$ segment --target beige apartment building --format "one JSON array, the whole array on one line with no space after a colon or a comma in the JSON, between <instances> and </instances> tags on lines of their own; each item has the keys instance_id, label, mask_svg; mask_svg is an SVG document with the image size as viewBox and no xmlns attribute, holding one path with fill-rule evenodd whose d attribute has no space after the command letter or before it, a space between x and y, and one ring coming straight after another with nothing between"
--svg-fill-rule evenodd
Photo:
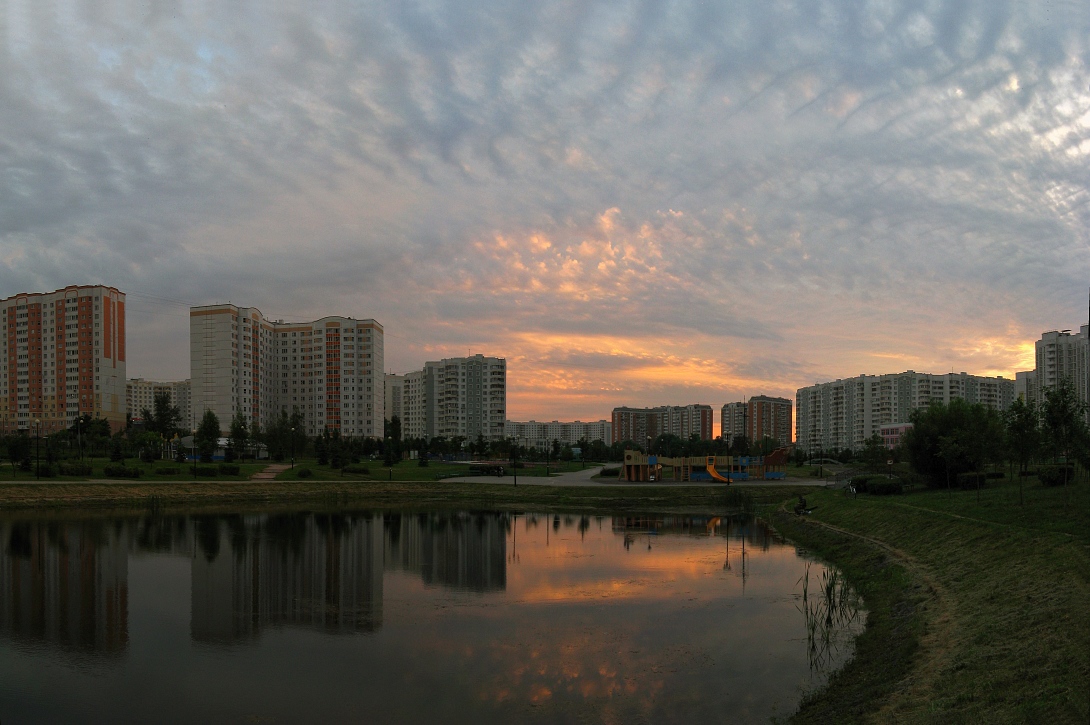
<instances>
[{"instance_id":1,"label":"beige apartment building","mask_svg":"<svg viewBox=\"0 0 1090 725\"><path fill-rule=\"evenodd\" d=\"M126 385L125 296L115 288L101 285L80 286L74 285L48 293L24 293L0 300L0 347L3 353L0 363L0 430L7 433L23 430L45 434L69 428L78 415L87 414L106 419L115 432L125 425Z\"/></svg>"},{"instance_id":2,"label":"beige apartment building","mask_svg":"<svg viewBox=\"0 0 1090 725\"><path fill-rule=\"evenodd\" d=\"M315 436L325 429L350 437L381 437L383 433L383 327L374 320L331 316L308 322L295 323L268 319L257 309L224 304L190 308L191 373L191 427L196 428L206 409L214 411L225 431L236 412L241 412L251 426L258 421L263 427L282 412L302 414L307 435Z\"/></svg>"},{"instance_id":3,"label":"beige apartment building","mask_svg":"<svg viewBox=\"0 0 1090 725\"><path fill-rule=\"evenodd\" d=\"M959 398L999 411L1006 410L1015 400L1015 381L1001 376L995 378L958 373L936 375L907 371L899 374L865 375L823 383L799 389L796 395L796 445L809 453L850 448L854 450L862 449L867 438L879 433L882 426L908 422L912 411L927 407L933 400L948 404L952 399Z\"/></svg>"},{"instance_id":4,"label":"beige apartment building","mask_svg":"<svg viewBox=\"0 0 1090 725\"><path fill-rule=\"evenodd\" d=\"M386 399L394 402L394 407L387 415L388 419L397 413L402 422L402 438L462 438L475 441L479 436L489 441L503 439L506 410L506 362L504 358L478 355L426 362L422 370L401 374L387 374L385 387Z\"/></svg>"},{"instance_id":5,"label":"beige apartment building","mask_svg":"<svg viewBox=\"0 0 1090 725\"><path fill-rule=\"evenodd\" d=\"M589 442L600 441L608 445L612 437L612 425L610 421L584 422L580 421L566 422L553 421L549 422L531 421L524 422L507 421L505 425L505 437L509 439L518 438L521 445L539 449L551 448L553 441L559 441L561 445L567 444L574 446L582 440Z\"/></svg>"},{"instance_id":6,"label":"beige apartment building","mask_svg":"<svg viewBox=\"0 0 1090 725\"><path fill-rule=\"evenodd\" d=\"M175 381L153 381L140 378L128 379L127 388L127 413L134 420L141 420L143 410L154 411L154 402L157 395L164 394L168 395L172 406L178 407L180 414L180 426L189 426L192 418L191 407L191 380Z\"/></svg>"}]
</instances>

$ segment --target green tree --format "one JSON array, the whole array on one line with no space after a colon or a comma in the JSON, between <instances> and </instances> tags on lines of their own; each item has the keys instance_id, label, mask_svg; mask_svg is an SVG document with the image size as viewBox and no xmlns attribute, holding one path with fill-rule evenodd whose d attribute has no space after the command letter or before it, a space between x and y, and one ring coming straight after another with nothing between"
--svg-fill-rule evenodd
<instances>
[{"instance_id":1,"label":"green tree","mask_svg":"<svg viewBox=\"0 0 1090 725\"><path fill-rule=\"evenodd\" d=\"M866 468L874 472L880 472L888 457L889 451L880 435L876 433L865 441L861 457Z\"/></svg>"},{"instance_id":2,"label":"green tree","mask_svg":"<svg viewBox=\"0 0 1090 725\"><path fill-rule=\"evenodd\" d=\"M929 485L940 486L945 482L948 488L960 473L982 471L986 464L997 459L1001 453L1004 431L998 413L979 404L971 404L957 397L947 405L935 401L926 409L914 411L911 417L912 427L904 437L905 452L913 469L925 477Z\"/></svg>"},{"instance_id":3,"label":"green tree","mask_svg":"<svg viewBox=\"0 0 1090 725\"><path fill-rule=\"evenodd\" d=\"M1041 412L1044 447L1056 458L1063 458L1063 476L1065 489L1067 488L1069 464L1075 454L1086 445L1088 436L1085 420L1086 403L1078 399L1073 383L1065 377L1056 385L1046 390Z\"/></svg>"},{"instance_id":4,"label":"green tree","mask_svg":"<svg viewBox=\"0 0 1090 725\"><path fill-rule=\"evenodd\" d=\"M176 406L171 405L170 393L161 392L154 395L154 407L152 411L146 410L142 411L146 430L159 434L163 440L170 440L179 429L181 421L180 409Z\"/></svg>"},{"instance_id":5,"label":"green tree","mask_svg":"<svg viewBox=\"0 0 1090 725\"><path fill-rule=\"evenodd\" d=\"M1004 414L1007 446L1013 460L1018 463L1019 477L1019 491L1020 505L1024 505L1023 488L1023 480L1030 463L1038 454L1040 447L1039 413L1035 404L1031 402L1027 404L1020 396Z\"/></svg>"},{"instance_id":6,"label":"green tree","mask_svg":"<svg viewBox=\"0 0 1090 725\"><path fill-rule=\"evenodd\" d=\"M211 462L216 449L221 432L218 416L210 409L205 411L194 437L195 443L199 453L201 462L206 463Z\"/></svg>"}]
</instances>

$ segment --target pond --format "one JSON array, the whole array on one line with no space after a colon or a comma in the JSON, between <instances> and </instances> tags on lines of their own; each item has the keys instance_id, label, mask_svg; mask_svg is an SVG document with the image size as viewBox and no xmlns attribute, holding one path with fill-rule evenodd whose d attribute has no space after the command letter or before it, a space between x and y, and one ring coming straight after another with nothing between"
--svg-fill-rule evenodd
<instances>
[{"instance_id":1,"label":"pond","mask_svg":"<svg viewBox=\"0 0 1090 725\"><path fill-rule=\"evenodd\" d=\"M852 638L863 628L865 612L837 572L785 542L758 519L704 516L595 516L549 513L367 511L331 513L296 511L218 515L70 518L54 513L0 519L0 722L409 722L427 719L445 722L761 722L791 714L804 692L819 687L851 654Z\"/></svg>"}]
</instances>

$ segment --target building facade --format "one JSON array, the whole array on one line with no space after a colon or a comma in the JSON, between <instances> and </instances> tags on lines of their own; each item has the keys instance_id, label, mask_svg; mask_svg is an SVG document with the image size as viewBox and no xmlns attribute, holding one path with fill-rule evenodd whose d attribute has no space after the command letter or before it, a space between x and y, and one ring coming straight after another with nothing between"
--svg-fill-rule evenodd
<instances>
[{"instance_id":1,"label":"building facade","mask_svg":"<svg viewBox=\"0 0 1090 725\"><path fill-rule=\"evenodd\" d=\"M879 433L882 425L908 422L912 412L926 407L934 400L948 405L951 400L959 398L999 411L1006 410L1015 399L1015 380L971 375L963 372L937 375L907 371L903 373L876 376L866 375L819 384L799 389L796 395L796 443L801 449L810 453L846 449L861 450L867 438Z\"/></svg>"},{"instance_id":2,"label":"building facade","mask_svg":"<svg viewBox=\"0 0 1090 725\"><path fill-rule=\"evenodd\" d=\"M50 433L71 427L77 416L85 414L106 419L115 432L125 426L126 393L125 295L112 286L71 286L48 293L19 294L0 301L0 343L3 353L0 363L0 429L7 433L19 431Z\"/></svg>"},{"instance_id":3,"label":"building facade","mask_svg":"<svg viewBox=\"0 0 1090 725\"><path fill-rule=\"evenodd\" d=\"M505 425L505 437L509 439L518 437L521 445L533 448L551 448L553 441L559 441L561 445L565 444L574 446L581 441L591 442L599 440L608 445L612 439L612 424L604 419L596 422L583 422L579 421L569 422L541 422L531 421L525 422L507 421Z\"/></svg>"},{"instance_id":4,"label":"building facade","mask_svg":"<svg viewBox=\"0 0 1090 725\"><path fill-rule=\"evenodd\" d=\"M654 408L637 408L621 407L613 409L611 423L612 443L631 441L641 445L649 437L653 439L662 434L673 434L687 441L694 434L703 440L711 440L713 436L713 412L710 405L694 404L685 406L662 406Z\"/></svg>"},{"instance_id":5,"label":"building facade","mask_svg":"<svg viewBox=\"0 0 1090 725\"><path fill-rule=\"evenodd\" d=\"M1090 405L1090 326L1084 324L1077 335L1068 330L1045 332L1035 344L1035 369L1031 375L1020 373L1015 378L1022 380L1019 376L1025 376L1026 400L1034 402L1039 406L1044 403L1046 391L1065 379L1072 383L1078 400ZM1088 407L1086 420L1090 424L1090 407Z\"/></svg>"},{"instance_id":6,"label":"building facade","mask_svg":"<svg viewBox=\"0 0 1090 725\"><path fill-rule=\"evenodd\" d=\"M164 394L170 396L170 405L178 407L180 414L180 425L189 426L192 418L191 407L191 380L165 382L146 380L142 378L128 379L127 386L127 413L134 420L140 420L144 410L154 411L154 400L157 395Z\"/></svg>"},{"instance_id":7,"label":"building facade","mask_svg":"<svg viewBox=\"0 0 1090 725\"><path fill-rule=\"evenodd\" d=\"M506 362L504 358L479 355L426 362L422 370L399 375L387 375L387 394L399 398L403 438L462 438L475 441L479 436L490 441L503 439L506 410Z\"/></svg>"},{"instance_id":8,"label":"building facade","mask_svg":"<svg viewBox=\"0 0 1090 725\"><path fill-rule=\"evenodd\" d=\"M265 426L281 413L301 413L307 435L315 436L327 429L348 437L382 437L384 416L383 327L374 320L331 316L308 322L295 323L266 319L258 309L223 304L191 308L190 317L191 372L191 427L196 428L207 409L216 413L222 430L227 430L234 415L240 412L252 428L255 422Z\"/></svg>"},{"instance_id":9,"label":"building facade","mask_svg":"<svg viewBox=\"0 0 1090 725\"><path fill-rule=\"evenodd\" d=\"M760 395L751 397L748 401L729 403L723 406L721 412L721 437L728 442L739 436L745 436L750 442L758 442L766 438L772 438L781 446L789 445L792 441L792 401L785 398Z\"/></svg>"}]
</instances>

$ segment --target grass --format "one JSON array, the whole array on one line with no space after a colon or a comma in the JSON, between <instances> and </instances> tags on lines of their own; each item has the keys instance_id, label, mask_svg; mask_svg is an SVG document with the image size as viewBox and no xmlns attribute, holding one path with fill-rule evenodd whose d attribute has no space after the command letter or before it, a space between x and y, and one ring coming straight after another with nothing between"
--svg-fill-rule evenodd
<instances>
[{"instance_id":1,"label":"grass","mask_svg":"<svg viewBox=\"0 0 1090 725\"><path fill-rule=\"evenodd\" d=\"M194 481L192 462L183 464L162 460L149 464L130 458L123 463L127 467L136 467L144 472L139 481ZM40 479L42 483L76 482L106 479L103 468L111 463L108 459L99 458L84 461L92 466L92 474L88 476L58 476ZM33 462L30 472L13 471L9 462L0 467L0 483L9 482L38 483ZM201 476L199 480L217 479L238 481L248 479L250 475L265 468L268 462L236 462L232 465L238 465L240 469L239 476L219 475L207 478ZM177 474L163 475L155 471L173 468L179 469ZM218 463L206 464L197 464L201 468L215 468ZM121 481L134 479L115 479Z\"/></svg>"},{"instance_id":2,"label":"grass","mask_svg":"<svg viewBox=\"0 0 1090 725\"><path fill-rule=\"evenodd\" d=\"M465 462L430 462L428 466L422 468L416 460L401 461L390 467L386 467L382 460L366 460L356 465L369 468L370 474L347 474L328 465L322 466L318 465L316 459L297 459L295 467L278 475L276 480L301 480L298 474L301 469L307 469L311 471L310 479L321 480L394 481L430 481L446 477L470 475L471 466ZM518 477L546 477L546 466L519 462ZM563 472L578 471L581 467L579 462L554 462L548 466L549 475L553 475ZM497 478L494 476L482 476L481 481ZM510 468L505 473L510 476Z\"/></svg>"},{"instance_id":3,"label":"grass","mask_svg":"<svg viewBox=\"0 0 1090 725\"><path fill-rule=\"evenodd\" d=\"M811 547L839 565L865 599L870 613L866 631L857 642L857 657L831 679L828 688L807 698L794 718L796 722L873 721L956 723L1087 722L1090 717L1090 492L1085 484L1069 491L1026 485L1026 506L1018 506L1017 491L1009 484L983 490L978 503L976 491L918 491L902 496L849 498L841 492L818 490L807 493L814 515L801 519L779 510L772 518L786 535Z\"/></svg>"}]
</instances>

